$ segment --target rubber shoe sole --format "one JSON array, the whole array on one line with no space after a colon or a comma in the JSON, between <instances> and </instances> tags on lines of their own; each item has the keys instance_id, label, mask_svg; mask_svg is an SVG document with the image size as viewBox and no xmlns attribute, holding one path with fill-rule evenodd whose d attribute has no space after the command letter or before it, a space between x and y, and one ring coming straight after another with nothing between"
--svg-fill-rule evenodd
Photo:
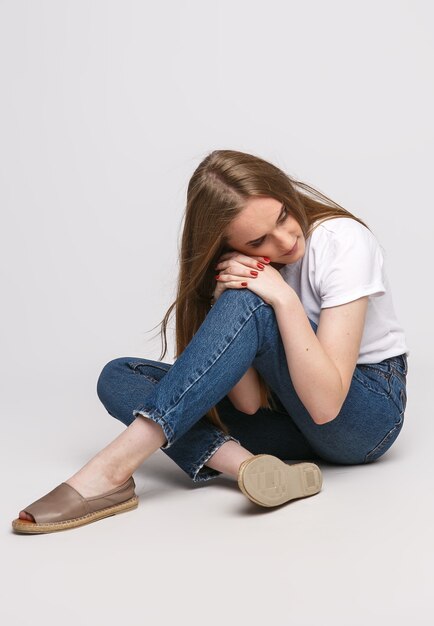
<instances>
[{"instance_id":1,"label":"rubber shoe sole","mask_svg":"<svg viewBox=\"0 0 434 626\"><path fill-rule=\"evenodd\" d=\"M305 462L288 465L273 455L261 454L245 460L239 467L238 478L238 484L241 491L253 502L264 507L271 507L280 505L292 500L317 494L322 488L322 474L318 466L313 463Z\"/></svg>"}]
</instances>

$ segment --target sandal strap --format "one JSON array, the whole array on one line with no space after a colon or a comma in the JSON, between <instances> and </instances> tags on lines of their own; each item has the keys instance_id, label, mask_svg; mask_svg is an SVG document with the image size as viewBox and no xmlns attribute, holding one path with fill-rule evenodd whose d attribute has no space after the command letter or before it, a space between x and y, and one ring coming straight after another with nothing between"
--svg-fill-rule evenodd
<instances>
[{"instance_id":1,"label":"sandal strap","mask_svg":"<svg viewBox=\"0 0 434 626\"><path fill-rule=\"evenodd\" d=\"M125 483L118 487L98 496L88 498L84 498L78 491L68 484L63 482L48 493L25 508L24 511L33 516L36 523L52 523L74 519L114 505L119 504L135 496L134 490L135 486L134 480L131 476Z\"/></svg>"}]
</instances>

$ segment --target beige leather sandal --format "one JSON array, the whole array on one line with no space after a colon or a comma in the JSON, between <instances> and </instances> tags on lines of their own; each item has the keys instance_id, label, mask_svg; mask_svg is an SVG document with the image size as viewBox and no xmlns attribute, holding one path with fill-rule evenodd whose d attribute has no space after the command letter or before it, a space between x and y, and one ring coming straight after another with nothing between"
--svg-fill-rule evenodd
<instances>
[{"instance_id":1,"label":"beige leather sandal","mask_svg":"<svg viewBox=\"0 0 434 626\"><path fill-rule=\"evenodd\" d=\"M15 532L28 534L47 533L70 529L90 523L106 517L137 508L138 504L138 498L135 493L135 484L132 476L126 482L116 488L98 496L85 498L71 486L66 483L62 483L44 496L22 510L33 516L35 522L18 518L12 521L12 527Z\"/></svg>"},{"instance_id":2,"label":"beige leather sandal","mask_svg":"<svg viewBox=\"0 0 434 626\"><path fill-rule=\"evenodd\" d=\"M260 454L249 458L242 462L238 472L238 484L242 492L253 502L265 507L274 507L294 499L313 495L319 492L322 486L322 474L318 466L313 463L307 462L298 463L290 465L271 455Z\"/></svg>"}]
</instances>

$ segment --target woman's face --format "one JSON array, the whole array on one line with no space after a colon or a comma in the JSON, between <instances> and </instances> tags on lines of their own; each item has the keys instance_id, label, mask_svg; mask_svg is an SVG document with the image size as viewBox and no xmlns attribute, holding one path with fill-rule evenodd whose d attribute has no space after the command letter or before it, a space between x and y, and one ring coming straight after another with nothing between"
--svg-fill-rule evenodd
<instances>
[{"instance_id":1,"label":"woman's face","mask_svg":"<svg viewBox=\"0 0 434 626\"><path fill-rule=\"evenodd\" d=\"M286 207L278 200L268 197L255 197L249 199L245 207L235 220L231 222L226 231L229 246L235 250L250 256L268 256L273 263L288 264L298 261L305 254L305 239L301 228L297 221L287 213ZM295 247L292 253L288 253Z\"/></svg>"}]
</instances>

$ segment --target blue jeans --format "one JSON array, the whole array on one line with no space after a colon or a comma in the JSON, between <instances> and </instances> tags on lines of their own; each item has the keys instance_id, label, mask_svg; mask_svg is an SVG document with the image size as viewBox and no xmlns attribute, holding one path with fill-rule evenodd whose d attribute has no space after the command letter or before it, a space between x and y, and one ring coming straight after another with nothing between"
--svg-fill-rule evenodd
<instances>
[{"instance_id":1,"label":"blue jeans","mask_svg":"<svg viewBox=\"0 0 434 626\"><path fill-rule=\"evenodd\" d=\"M132 357L114 358L103 367L97 383L97 394L108 413L128 426L141 414L161 425L167 441L160 449L196 482L208 480L222 473L204 465L224 442L234 439L254 454L265 453L274 455L284 460L322 460L339 464L359 464L374 461L388 450L401 431L406 403L407 356L403 354L375 364L356 365L349 391L339 414L334 420L322 425L315 424L293 387L282 342L273 308L248 289L228 289L223 292L186 348L173 364ZM261 409L251 416L234 408L227 395L251 365L257 370L270 387L279 410ZM228 426L229 436L203 417L212 406L217 406L221 419ZM317 332L317 325L310 319L313 330Z\"/></svg>"}]
</instances>

